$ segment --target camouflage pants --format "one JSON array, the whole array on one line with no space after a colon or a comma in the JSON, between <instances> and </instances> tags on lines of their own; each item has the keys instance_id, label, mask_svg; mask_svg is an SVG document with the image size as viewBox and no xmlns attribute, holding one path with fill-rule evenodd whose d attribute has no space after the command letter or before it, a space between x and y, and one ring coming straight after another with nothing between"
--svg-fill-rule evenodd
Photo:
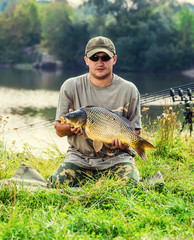
<instances>
[{"instance_id":1,"label":"camouflage pants","mask_svg":"<svg viewBox=\"0 0 194 240\"><path fill-rule=\"evenodd\" d=\"M131 179L135 181L136 182L138 182L139 178L139 173L135 165L132 164L127 162L125 163L120 163L113 166L107 169L103 170L90 170L83 168L80 167L70 162L63 162L54 173L50 176L48 186L54 188L61 185L66 184L70 186L71 187L76 187L80 186L84 184L88 181L92 179L93 180L97 180L103 177L103 176L114 177L118 179Z\"/></svg>"}]
</instances>

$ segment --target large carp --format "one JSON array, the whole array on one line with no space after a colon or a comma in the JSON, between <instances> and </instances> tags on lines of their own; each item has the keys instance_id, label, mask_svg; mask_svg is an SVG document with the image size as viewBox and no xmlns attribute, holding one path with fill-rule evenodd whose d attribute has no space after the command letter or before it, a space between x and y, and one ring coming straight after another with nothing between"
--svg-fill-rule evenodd
<instances>
[{"instance_id":1,"label":"large carp","mask_svg":"<svg viewBox=\"0 0 194 240\"><path fill-rule=\"evenodd\" d=\"M145 148L156 149L152 144L135 133L133 131L129 123L127 123L127 119L125 122L124 118L109 110L101 107L87 106L86 107L82 107L76 111L70 112L60 118L61 123L65 123L73 125L75 127L79 127L83 129L85 135L89 138L93 140L93 146L96 152L100 151L104 143L108 143L108 144L112 143L112 140L116 139L120 140L123 144L127 144L133 148L140 156L144 160L146 161L145 154Z\"/></svg>"}]
</instances>

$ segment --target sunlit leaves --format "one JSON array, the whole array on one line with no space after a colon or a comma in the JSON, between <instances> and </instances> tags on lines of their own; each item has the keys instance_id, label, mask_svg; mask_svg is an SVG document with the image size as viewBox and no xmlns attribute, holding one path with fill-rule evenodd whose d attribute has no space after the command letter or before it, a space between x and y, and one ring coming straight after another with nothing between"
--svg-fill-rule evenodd
<instances>
[{"instance_id":1,"label":"sunlit leaves","mask_svg":"<svg viewBox=\"0 0 194 240\"><path fill-rule=\"evenodd\" d=\"M40 19L38 13L38 7L36 2L32 0L28 0L30 1L20 3L15 5L13 5L9 8L7 8L5 12L0 15L0 54L0 61L16 61L19 55L19 53L22 48L31 46L40 42L41 30L41 26Z\"/></svg>"}]
</instances>

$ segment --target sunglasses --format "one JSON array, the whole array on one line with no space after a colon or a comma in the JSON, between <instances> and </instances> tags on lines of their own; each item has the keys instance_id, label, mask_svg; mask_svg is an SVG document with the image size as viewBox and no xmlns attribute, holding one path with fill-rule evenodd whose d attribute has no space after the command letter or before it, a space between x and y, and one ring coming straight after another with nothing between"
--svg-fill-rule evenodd
<instances>
[{"instance_id":1,"label":"sunglasses","mask_svg":"<svg viewBox=\"0 0 194 240\"><path fill-rule=\"evenodd\" d=\"M108 61L112 58L108 55L101 56L93 55L89 58L91 61L92 61L96 62L100 59L104 62Z\"/></svg>"}]
</instances>

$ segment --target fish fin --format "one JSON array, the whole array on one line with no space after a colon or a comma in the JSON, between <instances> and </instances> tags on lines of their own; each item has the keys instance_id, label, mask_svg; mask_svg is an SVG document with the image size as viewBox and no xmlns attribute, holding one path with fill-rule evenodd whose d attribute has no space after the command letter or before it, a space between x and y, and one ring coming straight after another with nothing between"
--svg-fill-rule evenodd
<instances>
[{"instance_id":1,"label":"fish fin","mask_svg":"<svg viewBox=\"0 0 194 240\"><path fill-rule=\"evenodd\" d=\"M96 152L99 152L103 146L103 143L98 141L93 141L93 146Z\"/></svg>"},{"instance_id":2,"label":"fish fin","mask_svg":"<svg viewBox=\"0 0 194 240\"><path fill-rule=\"evenodd\" d=\"M144 148L147 148L155 150L157 149L148 141L144 139L143 140L142 144Z\"/></svg>"},{"instance_id":3,"label":"fish fin","mask_svg":"<svg viewBox=\"0 0 194 240\"><path fill-rule=\"evenodd\" d=\"M139 146L133 149L135 149L135 150L142 159L146 162L145 151L144 147L143 149L142 146L141 145Z\"/></svg>"},{"instance_id":4,"label":"fish fin","mask_svg":"<svg viewBox=\"0 0 194 240\"><path fill-rule=\"evenodd\" d=\"M156 150L156 149L151 143L144 139L142 139L140 144L139 145L134 147L135 150L141 158L145 161L146 161L145 152L145 148L147 148L151 149Z\"/></svg>"},{"instance_id":5,"label":"fish fin","mask_svg":"<svg viewBox=\"0 0 194 240\"><path fill-rule=\"evenodd\" d=\"M97 107L98 106L91 105L87 105L82 107L79 109L85 110L87 108Z\"/></svg>"}]
</instances>

